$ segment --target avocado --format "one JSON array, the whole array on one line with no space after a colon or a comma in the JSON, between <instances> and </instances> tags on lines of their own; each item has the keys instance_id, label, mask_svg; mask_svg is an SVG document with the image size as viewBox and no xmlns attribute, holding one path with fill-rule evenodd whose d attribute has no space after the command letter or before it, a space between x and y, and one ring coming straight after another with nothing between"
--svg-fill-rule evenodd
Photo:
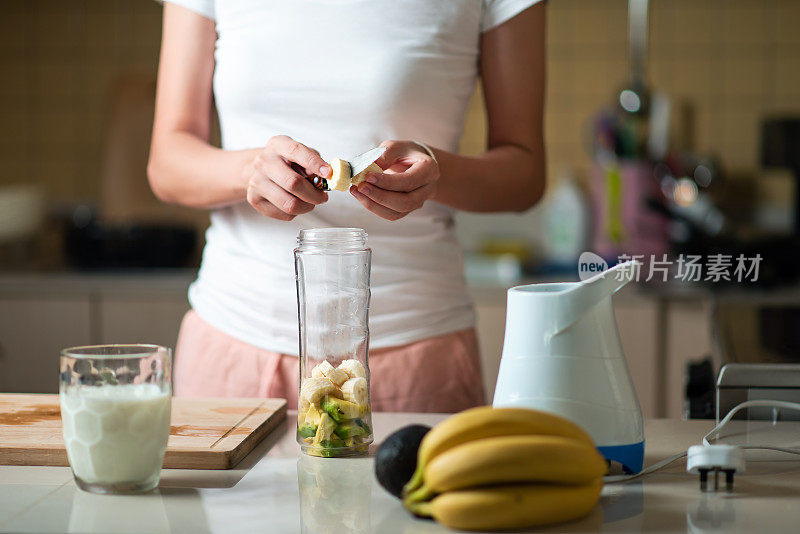
<instances>
[{"instance_id":1,"label":"avocado","mask_svg":"<svg viewBox=\"0 0 800 534\"><path fill-rule=\"evenodd\" d=\"M357 436L367 435L367 433L363 427L356 422L359 420L339 424L333 432L343 440Z\"/></svg>"},{"instance_id":2,"label":"avocado","mask_svg":"<svg viewBox=\"0 0 800 534\"><path fill-rule=\"evenodd\" d=\"M424 425L411 425L402 428L387 437L377 450L375 461L375 471L378 481L386 490L397 498L401 498L403 486L409 481L417 466L417 455L420 443L431 427Z\"/></svg>"},{"instance_id":3,"label":"avocado","mask_svg":"<svg viewBox=\"0 0 800 534\"><path fill-rule=\"evenodd\" d=\"M309 423L316 426L320 423L322 412L313 404L311 404L308 409L305 415L305 422Z\"/></svg>"},{"instance_id":4,"label":"avocado","mask_svg":"<svg viewBox=\"0 0 800 534\"><path fill-rule=\"evenodd\" d=\"M315 436L317 429L317 425L311 424L307 422L300 426L298 430L298 434L303 438L311 437Z\"/></svg>"},{"instance_id":5,"label":"avocado","mask_svg":"<svg viewBox=\"0 0 800 534\"><path fill-rule=\"evenodd\" d=\"M335 436L331 436L331 439L321 441L320 446L324 447L333 448L343 447L345 444L344 440Z\"/></svg>"},{"instance_id":6,"label":"avocado","mask_svg":"<svg viewBox=\"0 0 800 534\"><path fill-rule=\"evenodd\" d=\"M336 426L336 424L332 418L326 413L321 415L320 423L317 428L314 439L314 444L319 445L323 442L331 439L331 436Z\"/></svg>"},{"instance_id":7,"label":"avocado","mask_svg":"<svg viewBox=\"0 0 800 534\"><path fill-rule=\"evenodd\" d=\"M359 418L355 420L356 424L357 424L361 427L362 427L366 435L371 435L372 431L370 427L366 422Z\"/></svg>"},{"instance_id":8,"label":"avocado","mask_svg":"<svg viewBox=\"0 0 800 534\"><path fill-rule=\"evenodd\" d=\"M339 423L346 419L353 419L359 417L361 414L361 409L359 405L333 397L328 397L323 400L321 408L334 420Z\"/></svg>"},{"instance_id":9,"label":"avocado","mask_svg":"<svg viewBox=\"0 0 800 534\"><path fill-rule=\"evenodd\" d=\"M331 457L336 456L340 449L345 446L345 442L341 439L333 434L329 440L324 440L320 442L321 449L320 452L322 457Z\"/></svg>"}]
</instances>

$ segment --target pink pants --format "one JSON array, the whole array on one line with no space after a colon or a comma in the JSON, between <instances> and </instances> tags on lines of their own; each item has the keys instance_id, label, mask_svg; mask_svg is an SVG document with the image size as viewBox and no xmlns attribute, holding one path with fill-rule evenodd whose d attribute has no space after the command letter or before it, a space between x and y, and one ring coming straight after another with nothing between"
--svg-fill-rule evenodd
<instances>
[{"instance_id":1,"label":"pink pants","mask_svg":"<svg viewBox=\"0 0 800 534\"><path fill-rule=\"evenodd\" d=\"M374 411L412 412L454 412L486 403L481 377L477 339L474 328L423 340L402 346L371 350L369 356L371 405ZM289 409L296 409L299 386L299 360L297 356L272 352L249 345L218 330L207 323L191 309L183 319L176 349L174 370L175 394L179 396L212 397L270 397L287 399Z\"/></svg>"}]
</instances>

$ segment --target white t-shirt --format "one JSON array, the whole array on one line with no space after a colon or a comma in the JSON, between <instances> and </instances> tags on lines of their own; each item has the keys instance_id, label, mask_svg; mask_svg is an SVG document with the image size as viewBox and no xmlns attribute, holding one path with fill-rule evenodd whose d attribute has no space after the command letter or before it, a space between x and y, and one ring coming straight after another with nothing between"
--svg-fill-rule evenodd
<instances>
[{"instance_id":1,"label":"white t-shirt","mask_svg":"<svg viewBox=\"0 0 800 534\"><path fill-rule=\"evenodd\" d=\"M215 55L214 93L221 124L223 148L242 149L263 146L269 138L282 133L318 150L324 159L349 158L390 139L418 140L446 150L457 150L466 108L476 81L480 34L502 23L539 1L531 0L170 0L216 21L218 36ZM473 309L465 287L461 249L454 234L453 209L432 201L399 221L389 222L367 211L348 192L330 192L328 202L287 223L262 216L246 203L213 211L199 276L189 290L190 305L211 325L247 343L276 352L298 354L298 333L293 252L300 229L314 227L364 227L373 252L371 278L370 341L372 347L395 346L471 327L474 323Z\"/></svg>"}]
</instances>

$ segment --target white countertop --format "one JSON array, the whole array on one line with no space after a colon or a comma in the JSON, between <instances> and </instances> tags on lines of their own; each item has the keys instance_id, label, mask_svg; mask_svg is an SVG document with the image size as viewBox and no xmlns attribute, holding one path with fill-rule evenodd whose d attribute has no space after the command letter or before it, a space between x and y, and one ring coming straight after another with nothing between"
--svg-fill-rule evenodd
<instances>
[{"instance_id":1,"label":"white countertop","mask_svg":"<svg viewBox=\"0 0 800 534\"><path fill-rule=\"evenodd\" d=\"M290 412L286 421L233 471L164 470L158 492L137 496L98 496L77 490L68 468L0 466L0 532L145 532L230 533L423 533L448 532L433 522L414 519L374 479L372 458L348 459L323 459L301 456L294 438L294 415ZM584 520L543 530L549 532L763 532L797 532L800 521L800 457L755 451L748 453L747 473L736 477L734 493L700 493L697 479L686 474L683 460L664 470L635 482L605 486L600 505ZM648 420L646 465L686 449L713 425L710 421ZM800 423L779 423L776 427L762 422L734 424L729 442L767 443L786 446L800 446ZM374 413L375 439L379 441L395 429L413 422L434 424L445 416L435 415Z\"/></svg>"}]
</instances>

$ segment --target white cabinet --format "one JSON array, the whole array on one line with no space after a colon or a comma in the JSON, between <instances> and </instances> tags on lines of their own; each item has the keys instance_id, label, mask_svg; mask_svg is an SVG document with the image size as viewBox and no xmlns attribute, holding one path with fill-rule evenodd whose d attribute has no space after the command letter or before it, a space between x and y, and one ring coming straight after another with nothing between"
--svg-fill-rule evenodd
<instances>
[{"instance_id":1,"label":"white cabinet","mask_svg":"<svg viewBox=\"0 0 800 534\"><path fill-rule=\"evenodd\" d=\"M658 368L660 357L659 343L662 318L660 301L636 294L627 293L614 298L614 309L623 350L642 412L645 417L653 417L660 416L659 396L661 391Z\"/></svg>"},{"instance_id":2,"label":"white cabinet","mask_svg":"<svg viewBox=\"0 0 800 534\"><path fill-rule=\"evenodd\" d=\"M477 323L477 332L480 349L482 375L487 404L492 403L499 368L505 329L506 308L505 303L478 301L476 305Z\"/></svg>"},{"instance_id":3,"label":"white cabinet","mask_svg":"<svg viewBox=\"0 0 800 534\"><path fill-rule=\"evenodd\" d=\"M664 372L664 394L662 398L662 417L679 418L683 413L687 364L693 360L698 360L712 353L711 318L711 303L707 300L694 299L670 301L666 308Z\"/></svg>"},{"instance_id":4,"label":"white cabinet","mask_svg":"<svg viewBox=\"0 0 800 534\"><path fill-rule=\"evenodd\" d=\"M0 392L54 393L58 391L58 370L60 350L67 347L92 344L121 343L151 343L175 348L180 322L189 305L184 295L151 296L143 295L137 297L119 296L102 297L88 293L83 296L67 297L20 296L0 297Z\"/></svg>"},{"instance_id":5,"label":"white cabinet","mask_svg":"<svg viewBox=\"0 0 800 534\"><path fill-rule=\"evenodd\" d=\"M74 298L58 297L54 298L13 296L0 298L0 392L22 392L53 393L58 391L59 361L60 350L67 347L92 343L91 322L91 307L89 298Z\"/></svg>"},{"instance_id":6,"label":"white cabinet","mask_svg":"<svg viewBox=\"0 0 800 534\"><path fill-rule=\"evenodd\" d=\"M0 276L0 392L57 392L59 350L66 347L85 344L145 342L175 347L181 318L189 308L185 292L196 274L192 271L146 274L81 274ZM709 301L705 298L672 298L662 295L644 293L636 287L625 287L614 299L614 307L623 348L631 375L644 415L648 417L680 417L683 405L685 368L687 361L711 352ZM505 330L506 290L498 286L470 288L476 308L483 378L487 404L492 401L500 361Z\"/></svg>"},{"instance_id":7,"label":"white cabinet","mask_svg":"<svg viewBox=\"0 0 800 534\"><path fill-rule=\"evenodd\" d=\"M58 391L59 358L60 350L69 346L112 343L151 343L174 347L182 315L189 309L186 295L189 284L196 275L191 269L148 273L12 273L0 275L0 392L52 393Z\"/></svg>"}]
</instances>

